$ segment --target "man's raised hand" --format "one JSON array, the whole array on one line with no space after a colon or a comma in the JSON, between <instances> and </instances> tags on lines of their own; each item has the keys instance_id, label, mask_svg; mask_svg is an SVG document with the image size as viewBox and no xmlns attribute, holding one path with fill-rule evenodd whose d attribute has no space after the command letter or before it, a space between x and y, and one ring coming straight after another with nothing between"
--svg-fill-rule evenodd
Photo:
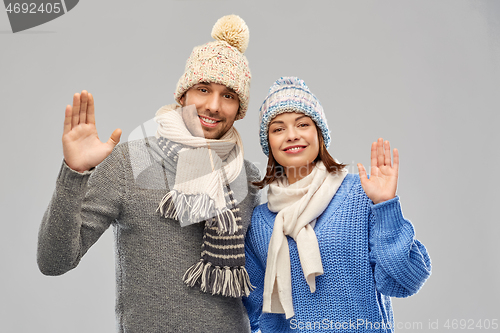
<instances>
[{"instance_id":1,"label":"man's raised hand","mask_svg":"<svg viewBox=\"0 0 500 333\"><path fill-rule=\"evenodd\" d=\"M76 171L81 172L88 170L96 166L108 156L120 140L121 130L117 129L112 133L108 141L104 143L99 140L95 124L94 101L92 95L85 90L80 94L76 93L73 98L73 106L67 105L65 112L64 130L62 139L64 158L67 165L72 169Z\"/></svg>"},{"instance_id":2,"label":"man's raised hand","mask_svg":"<svg viewBox=\"0 0 500 333\"><path fill-rule=\"evenodd\" d=\"M363 165L359 163L357 164L362 187L367 195L373 202L375 204L392 199L396 196L398 178L399 160L399 154L397 149L394 149L393 154L393 163L391 160L390 141L384 141L380 137L377 142L373 142L371 148L371 168L370 177L368 180L366 171Z\"/></svg>"}]
</instances>

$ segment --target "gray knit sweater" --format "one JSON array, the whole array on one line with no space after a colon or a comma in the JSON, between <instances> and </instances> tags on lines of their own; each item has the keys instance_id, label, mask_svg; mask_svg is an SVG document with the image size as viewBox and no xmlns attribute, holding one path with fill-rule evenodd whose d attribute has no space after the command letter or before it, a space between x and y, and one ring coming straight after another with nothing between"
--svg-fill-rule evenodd
<instances>
[{"instance_id":1,"label":"gray knit sweater","mask_svg":"<svg viewBox=\"0 0 500 333\"><path fill-rule=\"evenodd\" d=\"M52 199L43 218L39 233L38 248L38 264L42 273L48 275L60 275L76 267L82 257L108 227L113 226L115 238L117 295L116 310L118 331L122 333L185 332L250 332L248 318L240 298L213 296L187 286L183 282L183 275L190 266L200 260L203 231L203 222L181 228L178 221L163 218L156 210L161 199L168 191L175 178L175 163L166 157L158 146L156 138L151 137L118 145L108 157L93 170L82 173L74 172L63 162ZM259 191L246 182L258 180L260 171L252 164L245 160L245 167L240 174L241 180L231 185L233 192L245 194L237 206L240 210L245 232L250 222L253 209L260 202ZM246 184L248 188L242 188L241 184Z\"/></svg>"}]
</instances>

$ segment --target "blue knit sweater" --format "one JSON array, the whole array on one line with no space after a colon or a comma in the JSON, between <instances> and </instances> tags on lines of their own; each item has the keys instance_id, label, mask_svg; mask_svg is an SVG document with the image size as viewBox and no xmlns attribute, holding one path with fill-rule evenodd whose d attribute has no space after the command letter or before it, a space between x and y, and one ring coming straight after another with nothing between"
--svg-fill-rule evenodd
<instances>
[{"instance_id":1,"label":"blue knit sweater","mask_svg":"<svg viewBox=\"0 0 500 333\"><path fill-rule=\"evenodd\" d=\"M284 314L262 313L262 295L268 248L276 214L269 210L266 203L255 208L251 224L246 237L246 268L250 276L251 282L256 288L244 302L247 308L253 332L296 332L300 331L315 332L394 332L394 322L390 297L405 297L415 294L422 286L431 273L431 262L425 247L415 237L414 229L411 223L403 217L398 197L376 205L367 197L361 185L358 175L348 174L327 208L318 218L314 229L318 240L324 272L321 276L316 277L316 293L311 293L303 275L295 241L288 237L291 260L292 294L295 315L287 321Z\"/></svg>"}]
</instances>

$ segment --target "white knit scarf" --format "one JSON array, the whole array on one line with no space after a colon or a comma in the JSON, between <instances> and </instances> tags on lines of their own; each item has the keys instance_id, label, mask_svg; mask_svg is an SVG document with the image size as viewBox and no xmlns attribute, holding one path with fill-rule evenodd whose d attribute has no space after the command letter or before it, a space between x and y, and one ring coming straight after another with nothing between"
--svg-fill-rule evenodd
<instances>
[{"instance_id":1,"label":"white knit scarf","mask_svg":"<svg viewBox=\"0 0 500 333\"><path fill-rule=\"evenodd\" d=\"M206 220L215 222L221 233L226 231L233 235L237 226L233 213L226 206L224 186L234 181L240 173L244 164L243 153L243 147L240 136L236 129L232 127L218 140L192 136L186 126L182 117L183 108L176 104L172 104L163 107L156 113L155 120L159 124L156 136L161 137L188 147L180 150L178 156L175 183L172 190L163 198L158 209L163 216L173 218L180 221L181 225L186 225Z\"/></svg>"},{"instance_id":2,"label":"white knit scarf","mask_svg":"<svg viewBox=\"0 0 500 333\"><path fill-rule=\"evenodd\" d=\"M340 186L347 173L345 168L335 174L328 172L320 160L309 175L293 184L289 185L285 177L280 178L269 185L268 194L268 206L271 211L278 213L275 220L273 232L269 244L264 284L263 303L263 312L274 313L285 313L287 319L294 315L292 297L290 259L287 235L292 237L296 242L303 273L312 293L316 291L315 277L324 274L316 235L310 223L323 213Z\"/></svg>"}]
</instances>

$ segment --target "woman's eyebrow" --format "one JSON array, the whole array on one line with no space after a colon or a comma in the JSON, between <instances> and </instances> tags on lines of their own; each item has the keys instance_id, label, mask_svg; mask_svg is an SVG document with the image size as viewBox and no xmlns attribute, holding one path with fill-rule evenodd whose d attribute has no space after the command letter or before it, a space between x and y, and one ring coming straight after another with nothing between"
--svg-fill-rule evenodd
<instances>
[{"instance_id":1,"label":"woman's eyebrow","mask_svg":"<svg viewBox=\"0 0 500 333\"><path fill-rule=\"evenodd\" d=\"M271 126L273 124L277 123L284 124L284 122L280 120L274 120L268 125ZM295 117L295 121L297 121L302 118L306 117L310 117L306 115L300 115L302 116L298 116L296 119Z\"/></svg>"},{"instance_id":2,"label":"woman's eyebrow","mask_svg":"<svg viewBox=\"0 0 500 333\"><path fill-rule=\"evenodd\" d=\"M268 125L271 126L272 124L281 123L279 124L284 124L284 122L280 120L274 120Z\"/></svg>"}]
</instances>

